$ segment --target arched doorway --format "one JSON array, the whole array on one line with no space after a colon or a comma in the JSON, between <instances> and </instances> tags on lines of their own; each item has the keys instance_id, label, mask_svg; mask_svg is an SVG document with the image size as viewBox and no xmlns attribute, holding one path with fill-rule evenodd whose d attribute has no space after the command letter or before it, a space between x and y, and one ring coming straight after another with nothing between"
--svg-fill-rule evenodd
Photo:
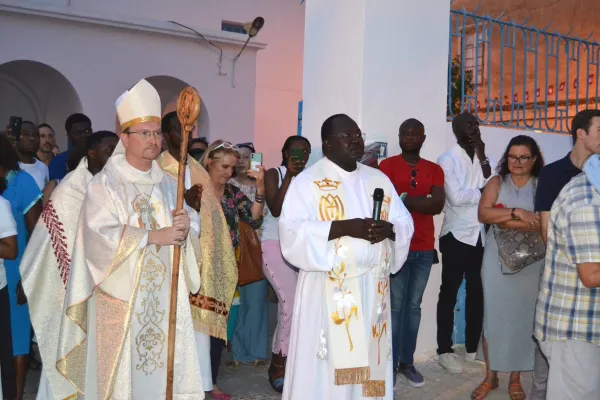
<instances>
[{"instance_id":1,"label":"arched doorway","mask_svg":"<svg viewBox=\"0 0 600 400\"><path fill-rule=\"evenodd\" d=\"M44 123L50 124L56 132L57 144L62 151L67 149L67 139L64 124L67 117L73 113L82 111L81 101L75 89L66 77L50 66L39 62L28 60L15 60L0 65L0 125L3 129L8 123L10 116L20 116L25 120L29 120L37 124Z\"/></svg>"},{"instance_id":2,"label":"arched doorway","mask_svg":"<svg viewBox=\"0 0 600 400\"><path fill-rule=\"evenodd\" d=\"M145 79L155 87L159 94L161 99L161 103L163 107L163 115L167 113L175 110L177 99L181 90L190 85L180 79L169 76L153 76ZM209 137L209 115L204 101L201 101L201 110L196 125L196 130L193 134L194 137ZM200 92L201 100L203 95Z\"/></svg>"}]
</instances>

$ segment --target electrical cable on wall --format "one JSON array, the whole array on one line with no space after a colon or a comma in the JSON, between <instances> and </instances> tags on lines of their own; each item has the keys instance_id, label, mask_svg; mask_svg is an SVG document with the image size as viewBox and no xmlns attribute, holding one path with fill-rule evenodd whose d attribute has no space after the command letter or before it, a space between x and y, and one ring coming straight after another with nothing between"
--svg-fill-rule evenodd
<instances>
[{"instance_id":1,"label":"electrical cable on wall","mask_svg":"<svg viewBox=\"0 0 600 400\"><path fill-rule=\"evenodd\" d=\"M218 74L221 76L226 76L227 74L228 73L222 71L222 69L223 51L221 47L215 44L198 31L190 27L175 21L167 21L169 22L177 25L187 29L193 32L212 46L218 49L219 50L218 69Z\"/></svg>"}]
</instances>

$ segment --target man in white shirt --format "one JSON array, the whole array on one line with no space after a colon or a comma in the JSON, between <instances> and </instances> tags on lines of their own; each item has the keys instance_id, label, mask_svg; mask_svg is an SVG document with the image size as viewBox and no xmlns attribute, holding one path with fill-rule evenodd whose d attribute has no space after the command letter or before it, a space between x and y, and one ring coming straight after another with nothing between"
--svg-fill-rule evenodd
<instances>
[{"instance_id":1,"label":"man in white shirt","mask_svg":"<svg viewBox=\"0 0 600 400\"><path fill-rule=\"evenodd\" d=\"M16 380L13 365L12 340L10 325L10 308L5 267L3 261L5 259L15 259L17 255L17 230L16 223L13 217L11 207L7 200L0 196L0 326L3 326L0 330L0 365L1 375L0 398L14 398L16 395Z\"/></svg>"},{"instance_id":2,"label":"man in white shirt","mask_svg":"<svg viewBox=\"0 0 600 400\"><path fill-rule=\"evenodd\" d=\"M474 361L482 330L483 314L483 292L480 272L485 242L485 227L478 221L478 205L485 182L491 175L491 168L489 160L485 154L485 145L482 140L477 118L470 113L461 113L453 119L452 126L457 142L451 149L439 157L438 163L444 170L446 199L444 210L444 219L440 234L439 248L442 255L442 281L437 308L437 334L439 362L450 373L461 373L463 369L453 352L452 336L454 325L454 310L458 292L464 276L466 280L466 339L467 361Z\"/></svg>"},{"instance_id":3,"label":"man in white shirt","mask_svg":"<svg viewBox=\"0 0 600 400\"><path fill-rule=\"evenodd\" d=\"M40 145L40 132L36 125L28 121L24 121L22 124L21 131L16 133L17 145L17 149L20 159L19 167L30 174L34 178L40 189L42 192L49 180L49 170L47 166L36 158Z\"/></svg>"}]
</instances>

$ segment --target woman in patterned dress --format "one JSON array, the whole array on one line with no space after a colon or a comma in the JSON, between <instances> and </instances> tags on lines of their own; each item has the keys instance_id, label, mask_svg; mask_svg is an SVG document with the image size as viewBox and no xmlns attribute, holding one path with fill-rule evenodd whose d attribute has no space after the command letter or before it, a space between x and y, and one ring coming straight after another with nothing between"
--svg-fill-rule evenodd
<instances>
[{"instance_id":1,"label":"woman in patterned dress","mask_svg":"<svg viewBox=\"0 0 600 400\"><path fill-rule=\"evenodd\" d=\"M256 180L256 192L254 200L250 200L240 189L228 183L234 174L237 163L240 156L237 147L228 142L219 140L212 143L205 152L201 163L208 172L217 198L221 198L221 204L230 232L233 246L236 251L239 246L239 221L247 222L253 229L259 229L262 223L265 199L264 194L264 169L260 166L258 171L249 171L248 175ZM223 340L211 337L211 363L214 389L211 393L212 399L223 400L230 400L231 396L223 392L217 385L218 370L220 365L222 351L225 344Z\"/></svg>"}]
</instances>

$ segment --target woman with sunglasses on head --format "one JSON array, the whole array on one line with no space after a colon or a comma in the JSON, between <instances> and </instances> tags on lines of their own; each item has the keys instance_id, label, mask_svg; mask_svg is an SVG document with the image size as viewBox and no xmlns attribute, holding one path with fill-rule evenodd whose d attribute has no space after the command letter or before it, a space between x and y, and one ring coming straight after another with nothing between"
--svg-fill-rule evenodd
<instances>
[{"instance_id":1,"label":"woman with sunglasses on head","mask_svg":"<svg viewBox=\"0 0 600 400\"><path fill-rule=\"evenodd\" d=\"M238 367L240 363L254 364L257 368L266 366L269 330L268 325L268 305L267 298L268 284L267 280L263 279L259 281L238 287L236 295L239 294L239 306L236 318L230 319L230 329L232 333L231 348L233 359L231 366ZM234 177L230 180L231 184L241 190L251 201L255 200L257 189L257 182L251 173L255 172L250 169L250 163L251 155L256 152L252 142L238 144L237 146L240 157L237 164ZM268 208L264 206L263 219L269 214ZM257 230L258 237L262 237L262 227Z\"/></svg>"},{"instance_id":2,"label":"woman with sunglasses on head","mask_svg":"<svg viewBox=\"0 0 600 400\"><path fill-rule=\"evenodd\" d=\"M256 180L256 192L254 200L250 200L241 190L229 183L235 171L240 156L237 147L228 142L219 140L212 143L205 152L201 162L202 166L208 171L215 195L221 199L221 204L231 235L232 244L238 256L239 240L239 224L242 220L256 230L262 225L265 200L264 179L264 170L261 165L257 171L248 171L248 175ZM222 351L225 345L223 340L211 337L211 363L213 382L213 391L211 395L213 399L224 400L230 400L231 396L223 392L217 385L218 370L220 365ZM233 271L221 271L222 280L227 282L227 287L232 300L237 282L237 271Z\"/></svg>"},{"instance_id":3,"label":"woman with sunglasses on head","mask_svg":"<svg viewBox=\"0 0 600 400\"><path fill-rule=\"evenodd\" d=\"M279 218L286 193L293 179L305 168L311 152L310 142L303 136L289 136L282 147L282 166L268 170L265 177L266 199L269 211L265 216L262 229L261 241L263 250L263 270L267 278L276 292L279 308L276 328L272 343L272 353L271 364L268 372L270 385L278 392L283 392L284 379L291 329L295 293L298 276L298 270L284 260L281 251L279 237Z\"/></svg>"},{"instance_id":4,"label":"woman with sunglasses on head","mask_svg":"<svg viewBox=\"0 0 600 400\"><path fill-rule=\"evenodd\" d=\"M544 264L545 246L540 235L540 216L534 212L534 199L538 177L544 163L539 147L533 138L520 134L511 140L497 168L497 174L486 184L480 201L478 213L480 222L492 225L487 234L481 273L484 296L484 315L481 345L486 364L486 375L483 381L472 393L471 399L481 400L487 397L488 393L498 387L498 372L510 373L508 392L511 400L521 400L526 398L520 379L520 371L533 370L536 343L532 339L532 328L541 270Z\"/></svg>"}]
</instances>

